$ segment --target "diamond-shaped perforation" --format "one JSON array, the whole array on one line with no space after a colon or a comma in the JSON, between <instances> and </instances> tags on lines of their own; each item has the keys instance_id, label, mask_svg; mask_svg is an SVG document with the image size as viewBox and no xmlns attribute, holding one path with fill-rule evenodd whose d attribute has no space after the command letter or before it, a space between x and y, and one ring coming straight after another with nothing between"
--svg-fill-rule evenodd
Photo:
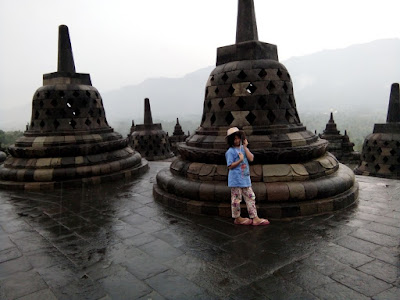
<instances>
[{"instance_id":1,"label":"diamond-shaped perforation","mask_svg":"<svg viewBox=\"0 0 400 300\"><path fill-rule=\"evenodd\" d=\"M88 113L92 118L94 116L94 112L91 108L88 112Z\"/></svg>"},{"instance_id":2,"label":"diamond-shaped perforation","mask_svg":"<svg viewBox=\"0 0 400 300\"><path fill-rule=\"evenodd\" d=\"M371 161L375 161L376 159L376 158L373 154L371 157Z\"/></svg>"},{"instance_id":3,"label":"diamond-shaped perforation","mask_svg":"<svg viewBox=\"0 0 400 300\"><path fill-rule=\"evenodd\" d=\"M231 85L230 86L228 89L229 94L232 95L233 95L233 94L235 91L234 87Z\"/></svg>"},{"instance_id":4,"label":"diamond-shaped perforation","mask_svg":"<svg viewBox=\"0 0 400 300\"><path fill-rule=\"evenodd\" d=\"M99 126L101 123L100 119L97 119L96 121Z\"/></svg>"},{"instance_id":5,"label":"diamond-shaped perforation","mask_svg":"<svg viewBox=\"0 0 400 300\"><path fill-rule=\"evenodd\" d=\"M266 106L267 101L265 96L260 96L257 101L261 108L264 108L265 104Z\"/></svg>"},{"instance_id":6,"label":"diamond-shaped perforation","mask_svg":"<svg viewBox=\"0 0 400 300\"><path fill-rule=\"evenodd\" d=\"M207 98L209 93L208 87L207 89L206 87L205 94L205 98Z\"/></svg>"},{"instance_id":7,"label":"diamond-shaped perforation","mask_svg":"<svg viewBox=\"0 0 400 300\"><path fill-rule=\"evenodd\" d=\"M66 104L68 108L72 108L72 107L74 103L74 99L70 98L68 99Z\"/></svg>"},{"instance_id":8,"label":"diamond-shaped perforation","mask_svg":"<svg viewBox=\"0 0 400 300\"><path fill-rule=\"evenodd\" d=\"M219 106L222 110L225 105L225 102L222 100L221 100L218 105L219 105Z\"/></svg>"},{"instance_id":9,"label":"diamond-shaped perforation","mask_svg":"<svg viewBox=\"0 0 400 300\"><path fill-rule=\"evenodd\" d=\"M218 95L219 91L219 90L218 86L215 90L215 94Z\"/></svg>"},{"instance_id":10,"label":"diamond-shaped perforation","mask_svg":"<svg viewBox=\"0 0 400 300\"><path fill-rule=\"evenodd\" d=\"M35 111L35 119L38 119L40 115L39 111Z\"/></svg>"},{"instance_id":11,"label":"diamond-shaped perforation","mask_svg":"<svg viewBox=\"0 0 400 300\"><path fill-rule=\"evenodd\" d=\"M42 120L39 125L40 125L41 129L42 128L45 126L45 122Z\"/></svg>"},{"instance_id":12,"label":"diamond-shaped perforation","mask_svg":"<svg viewBox=\"0 0 400 300\"><path fill-rule=\"evenodd\" d=\"M388 140L387 142L386 140L384 143L385 146L388 146L389 144Z\"/></svg>"},{"instance_id":13,"label":"diamond-shaped perforation","mask_svg":"<svg viewBox=\"0 0 400 300\"><path fill-rule=\"evenodd\" d=\"M287 93L289 89L286 82L284 82L283 89L285 92L286 93Z\"/></svg>"},{"instance_id":14,"label":"diamond-shaped perforation","mask_svg":"<svg viewBox=\"0 0 400 300\"><path fill-rule=\"evenodd\" d=\"M73 94L74 97L79 97L80 93L78 91L74 91Z\"/></svg>"},{"instance_id":15,"label":"diamond-shaped perforation","mask_svg":"<svg viewBox=\"0 0 400 300\"><path fill-rule=\"evenodd\" d=\"M271 124L273 124L276 118L275 114L270 110L269 110L267 114L267 117Z\"/></svg>"},{"instance_id":16,"label":"diamond-shaped perforation","mask_svg":"<svg viewBox=\"0 0 400 300\"><path fill-rule=\"evenodd\" d=\"M204 123L206 119L206 115L207 114L203 113L202 118L202 123Z\"/></svg>"},{"instance_id":17,"label":"diamond-shaped perforation","mask_svg":"<svg viewBox=\"0 0 400 300\"><path fill-rule=\"evenodd\" d=\"M58 128L60 124L58 120L55 119L53 123L55 129L57 129Z\"/></svg>"},{"instance_id":18,"label":"diamond-shaped perforation","mask_svg":"<svg viewBox=\"0 0 400 300\"><path fill-rule=\"evenodd\" d=\"M285 118L289 123L293 123L294 119L292 115L289 111L290 110L286 110L285 117Z\"/></svg>"},{"instance_id":19,"label":"diamond-shaped perforation","mask_svg":"<svg viewBox=\"0 0 400 300\"><path fill-rule=\"evenodd\" d=\"M390 171L393 172L397 169L396 168L394 165L391 165L389 168Z\"/></svg>"},{"instance_id":20,"label":"diamond-shaped perforation","mask_svg":"<svg viewBox=\"0 0 400 300\"><path fill-rule=\"evenodd\" d=\"M280 68L279 70L278 68L277 75L281 78L283 74L283 73Z\"/></svg>"},{"instance_id":21,"label":"diamond-shaped perforation","mask_svg":"<svg viewBox=\"0 0 400 300\"><path fill-rule=\"evenodd\" d=\"M239 108L243 109L243 106L244 108L246 102L245 101L242 97L239 97L237 101L236 100L236 104L240 107Z\"/></svg>"},{"instance_id":22,"label":"diamond-shaped perforation","mask_svg":"<svg viewBox=\"0 0 400 300\"><path fill-rule=\"evenodd\" d=\"M267 76L267 71L266 73L265 69L262 69L258 74L259 77L263 79Z\"/></svg>"},{"instance_id":23,"label":"diamond-shaped perforation","mask_svg":"<svg viewBox=\"0 0 400 300\"><path fill-rule=\"evenodd\" d=\"M90 98L91 96L90 92L88 91L85 92L86 96Z\"/></svg>"},{"instance_id":24,"label":"diamond-shaped perforation","mask_svg":"<svg viewBox=\"0 0 400 300\"><path fill-rule=\"evenodd\" d=\"M396 152L393 148L390 152L390 153L393 157L396 153Z\"/></svg>"},{"instance_id":25,"label":"diamond-shaped perforation","mask_svg":"<svg viewBox=\"0 0 400 300\"><path fill-rule=\"evenodd\" d=\"M267 86L268 91L270 91L271 92L274 88L275 90L275 86L273 82L274 81L270 81Z\"/></svg>"},{"instance_id":26,"label":"diamond-shaped perforation","mask_svg":"<svg viewBox=\"0 0 400 300\"><path fill-rule=\"evenodd\" d=\"M213 114L210 119L211 124L213 125L215 123L216 119L216 118L215 114Z\"/></svg>"},{"instance_id":27,"label":"diamond-shaped perforation","mask_svg":"<svg viewBox=\"0 0 400 300\"><path fill-rule=\"evenodd\" d=\"M212 83L215 79L214 80L214 76L215 75L211 76L210 80Z\"/></svg>"},{"instance_id":28,"label":"diamond-shaped perforation","mask_svg":"<svg viewBox=\"0 0 400 300\"><path fill-rule=\"evenodd\" d=\"M60 113L63 118L66 116L66 111L63 109L62 110L61 108Z\"/></svg>"},{"instance_id":29,"label":"diamond-shaped perforation","mask_svg":"<svg viewBox=\"0 0 400 300\"><path fill-rule=\"evenodd\" d=\"M378 154L381 154L382 153L382 149L379 147L377 150Z\"/></svg>"},{"instance_id":30,"label":"diamond-shaped perforation","mask_svg":"<svg viewBox=\"0 0 400 300\"><path fill-rule=\"evenodd\" d=\"M378 165L380 164L376 164L374 167L377 173L380 169L382 168Z\"/></svg>"},{"instance_id":31,"label":"diamond-shaped perforation","mask_svg":"<svg viewBox=\"0 0 400 300\"><path fill-rule=\"evenodd\" d=\"M73 111L72 114L77 117L78 116L80 115L80 111L81 110L77 109Z\"/></svg>"},{"instance_id":32,"label":"diamond-shaped perforation","mask_svg":"<svg viewBox=\"0 0 400 300\"><path fill-rule=\"evenodd\" d=\"M237 76L239 79L244 80L247 76L247 75L242 69L241 71Z\"/></svg>"},{"instance_id":33,"label":"diamond-shaped perforation","mask_svg":"<svg viewBox=\"0 0 400 300\"><path fill-rule=\"evenodd\" d=\"M257 87L252 83L251 83L247 86L246 91L250 94L254 94L257 89Z\"/></svg>"},{"instance_id":34,"label":"diamond-shaped perforation","mask_svg":"<svg viewBox=\"0 0 400 300\"><path fill-rule=\"evenodd\" d=\"M225 118L225 120L229 126L233 121L234 119L234 117L231 112L228 112Z\"/></svg>"},{"instance_id":35,"label":"diamond-shaped perforation","mask_svg":"<svg viewBox=\"0 0 400 300\"><path fill-rule=\"evenodd\" d=\"M39 92L35 94L35 98L37 99L40 98L40 93Z\"/></svg>"},{"instance_id":36,"label":"diamond-shaped perforation","mask_svg":"<svg viewBox=\"0 0 400 300\"><path fill-rule=\"evenodd\" d=\"M77 124L75 120L71 119L73 120L69 121L69 125L74 129L75 129L76 125Z\"/></svg>"},{"instance_id":37,"label":"diamond-shaped perforation","mask_svg":"<svg viewBox=\"0 0 400 300\"><path fill-rule=\"evenodd\" d=\"M58 103L56 99L52 99L51 102L50 102L53 107L56 107Z\"/></svg>"},{"instance_id":38,"label":"diamond-shaped perforation","mask_svg":"<svg viewBox=\"0 0 400 300\"><path fill-rule=\"evenodd\" d=\"M44 104L44 103L41 99L39 103L40 108L43 108Z\"/></svg>"},{"instance_id":39,"label":"diamond-shaped perforation","mask_svg":"<svg viewBox=\"0 0 400 300\"><path fill-rule=\"evenodd\" d=\"M388 158L388 157L385 156L383 159L383 160L386 164L389 159Z\"/></svg>"},{"instance_id":40,"label":"diamond-shaped perforation","mask_svg":"<svg viewBox=\"0 0 400 300\"><path fill-rule=\"evenodd\" d=\"M46 91L44 95L45 95L45 99L50 99L51 94L50 91Z\"/></svg>"},{"instance_id":41,"label":"diamond-shaped perforation","mask_svg":"<svg viewBox=\"0 0 400 300\"><path fill-rule=\"evenodd\" d=\"M253 125L254 121L255 121L256 117L252 112L248 112L250 113L246 116L246 120L251 124L249 125Z\"/></svg>"},{"instance_id":42,"label":"diamond-shaped perforation","mask_svg":"<svg viewBox=\"0 0 400 300\"><path fill-rule=\"evenodd\" d=\"M63 91L59 91L58 95L59 95L60 98L64 98L65 96L65 92Z\"/></svg>"},{"instance_id":43,"label":"diamond-shaped perforation","mask_svg":"<svg viewBox=\"0 0 400 300\"><path fill-rule=\"evenodd\" d=\"M229 78L229 77L225 72L224 74L221 78L225 83Z\"/></svg>"},{"instance_id":44,"label":"diamond-shaped perforation","mask_svg":"<svg viewBox=\"0 0 400 300\"><path fill-rule=\"evenodd\" d=\"M282 100L279 95L275 98L275 103L276 103L279 108L282 102Z\"/></svg>"},{"instance_id":45,"label":"diamond-shaped perforation","mask_svg":"<svg viewBox=\"0 0 400 300\"><path fill-rule=\"evenodd\" d=\"M208 101L207 106L209 110L211 109L212 105L211 101Z\"/></svg>"},{"instance_id":46,"label":"diamond-shaped perforation","mask_svg":"<svg viewBox=\"0 0 400 300\"><path fill-rule=\"evenodd\" d=\"M47 117L48 117L52 115L51 111L47 109L45 113Z\"/></svg>"},{"instance_id":47,"label":"diamond-shaped perforation","mask_svg":"<svg viewBox=\"0 0 400 300\"><path fill-rule=\"evenodd\" d=\"M86 119L85 124L88 126L90 126L92 122L88 119Z\"/></svg>"}]
</instances>

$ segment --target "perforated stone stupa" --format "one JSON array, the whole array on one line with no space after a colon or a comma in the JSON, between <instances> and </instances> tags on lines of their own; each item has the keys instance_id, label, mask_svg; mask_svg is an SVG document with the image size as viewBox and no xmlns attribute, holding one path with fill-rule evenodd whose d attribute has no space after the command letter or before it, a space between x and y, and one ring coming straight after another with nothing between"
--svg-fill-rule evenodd
<instances>
[{"instance_id":1,"label":"perforated stone stupa","mask_svg":"<svg viewBox=\"0 0 400 300\"><path fill-rule=\"evenodd\" d=\"M359 175L365 175L395 179L400 179L400 102L399 83L392 83L389 103L386 123L376 124L375 123L373 133L367 136L364 140L361 157L361 162L354 172Z\"/></svg>"},{"instance_id":2,"label":"perforated stone stupa","mask_svg":"<svg viewBox=\"0 0 400 300\"><path fill-rule=\"evenodd\" d=\"M203 114L200 126L179 148L180 157L173 161L170 168L159 172L153 190L155 199L169 206L185 212L226 216L231 216L230 199L230 190L227 186L227 168L224 154L227 149L225 138L228 128L236 126L245 131L249 142L249 147L256 157L251 167L251 176L260 216L274 218L288 218L325 213L341 209L353 204L357 200L358 188L354 174L349 168L339 163L335 157L326 151L328 143L306 129L300 121L296 107L291 78L285 66L278 62L277 46L258 41L258 37L253 0L239 0L236 44L218 48L216 67L211 73L206 85Z\"/></svg>"},{"instance_id":3,"label":"perforated stone stupa","mask_svg":"<svg viewBox=\"0 0 400 300\"><path fill-rule=\"evenodd\" d=\"M151 161L167 159L173 157L174 153L172 152L168 137L165 131L162 130L162 125L159 123L153 123L151 110L150 106L150 102L147 97L144 101L144 124L136 125L132 124L130 136L129 137L131 146L142 155L142 156Z\"/></svg>"},{"instance_id":4,"label":"perforated stone stupa","mask_svg":"<svg viewBox=\"0 0 400 300\"><path fill-rule=\"evenodd\" d=\"M361 154L353 149L355 143L351 143L348 135L346 130L344 135L340 134L340 131L339 131L333 117L333 113L331 113L330 118L327 124L325 129L321 135L320 133L320 138L327 140L329 143L327 149L332 154L342 163L348 165L356 165L360 162L360 158Z\"/></svg>"},{"instance_id":5,"label":"perforated stone stupa","mask_svg":"<svg viewBox=\"0 0 400 300\"><path fill-rule=\"evenodd\" d=\"M182 129L182 127L179 122L179 119L177 118L176 124L174 128L173 135L169 137L169 141L171 146L171 150L173 151L174 155L176 155L179 153L177 148L177 144L185 141L186 139L189 135L185 135L185 134Z\"/></svg>"},{"instance_id":6,"label":"perforated stone stupa","mask_svg":"<svg viewBox=\"0 0 400 300\"><path fill-rule=\"evenodd\" d=\"M8 189L49 189L87 184L97 184L113 180L128 178L144 172L148 169L148 163L128 145L128 140L115 131L108 125L101 97L97 89L92 86L89 74L76 73L68 29L66 25L60 25L59 30L58 59L58 72L43 75L43 86L38 89L33 96L31 121L24 134L9 150L11 155L0 168L0 187Z\"/></svg>"}]
</instances>

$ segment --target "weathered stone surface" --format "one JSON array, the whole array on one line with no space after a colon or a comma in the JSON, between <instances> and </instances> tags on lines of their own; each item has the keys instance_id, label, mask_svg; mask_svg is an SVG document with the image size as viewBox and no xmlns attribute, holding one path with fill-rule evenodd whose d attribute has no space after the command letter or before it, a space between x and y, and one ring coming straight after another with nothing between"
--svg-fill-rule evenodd
<instances>
[{"instance_id":1,"label":"weathered stone surface","mask_svg":"<svg viewBox=\"0 0 400 300\"><path fill-rule=\"evenodd\" d=\"M58 71L53 73L43 75L43 86L38 89L33 96L31 121L24 134L9 150L11 155L0 168L0 188L33 190L52 189L60 187L77 186L84 184L98 184L106 181L124 179L129 172L131 176L137 176L139 169L142 173L148 169L147 160L142 160L141 156L130 149L127 140L117 133L108 125L101 97L97 89L92 86L89 74L76 73L68 29L65 25L60 25L59 30Z\"/></svg>"},{"instance_id":2,"label":"weathered stone surface","mask_svg":"<svg viewBox=\"0 0 400 300\"><path fill-rule=\"evenodd\" d=\"M168 135L162 129L161 123L153 124L151 111L149 99L147 98L143 101L145 102L144 119L144 124L134 125L132 121L131 131L129 137L129 141L130 145L144 157L148 160L161 160L173 157L174 153L172 152L170 144Z\"/></svg>"},{"instance_id":3,"label":"weathered stone surface","mask_svg":"<svg viewBox=\"0 0 400 300\"><path fill-rule=\"evenodd\" d=\"M399 83L394 83L392 85L387 118L387 122L382 124L375 124L373 133L367 136L364 141L362 150L361 161L355 170L355 173L361 175L381 177L387 178L400 179L400 125L399 121L400 111Z\"/></svg>"},{"instance_id":4,"label":"weathered stone surface","mask_svg":"<svg viewBox=\"0 0 400 300\"><path fill-rule=\"evenodd\" d=\"M255 158L250 170L261 215L276 218L288 218L329 212L349 206L356 202L358 185L354 183L354 175L350 175L351 170L339 163L334 156L325 151L329 143L307 130L300 121L296 106L291 78L287 68L279 62L276 46L259 42L255 17L254 2L250 0L239 0L236 44L218 48L216 67L210 74L206 86L201 124L196 131L178 146L179 155L169 171L163 171L158 174L154 192L156 199L177 209L189 211L188 207L191 200L199 201L203 206L202 213L213 214L221 213L219 206L220 199L230 199L230 192L228 188L222 190L221 185L227 184L227 172L225 156L227 145L225 138L228 128L235 126L244 131L249 143L249 147ZM215 185L216 189L201 187L205 181ZM175 183L172 188L168 181Z\"/></svg>"}]
</instances>

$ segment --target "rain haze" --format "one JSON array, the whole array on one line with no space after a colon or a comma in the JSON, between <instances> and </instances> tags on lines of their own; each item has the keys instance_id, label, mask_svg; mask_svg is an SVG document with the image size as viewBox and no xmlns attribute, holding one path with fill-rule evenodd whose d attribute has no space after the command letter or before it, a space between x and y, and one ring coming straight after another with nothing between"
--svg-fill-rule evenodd
<instances>
[{"instance_id":1,"label":"rain haze","mask_svg":"<svg viewBox=\"0 0 400 300\"><path fill-rule=\"evenodd\" d=\"M237 0L204 0L200 1L170 0L123 1L83 0L60 1L56 0L0 0L0 101L2 108L21 107L21 118L28 121L32 112L22 106L31 103L34 91L42 85L42 74L55 72L57 68L57 52L58 26L63 23L69 27L76 69L79 73L90 73L93 85L102 93L142 82L147 78L170 77L180 77L199 69L215 65L216 48L235 43ZM393 0L367 1L344 0L330 1L305 0L273 1L255 0L259 40L277 45L280 61L317 52L326 49L337 49L381 39L400 38L400 26L398 22L399 0ZM0 121L5 116L1 112ZM393 82L400 79L394 77Z\"/></svg>"}]
</instances>

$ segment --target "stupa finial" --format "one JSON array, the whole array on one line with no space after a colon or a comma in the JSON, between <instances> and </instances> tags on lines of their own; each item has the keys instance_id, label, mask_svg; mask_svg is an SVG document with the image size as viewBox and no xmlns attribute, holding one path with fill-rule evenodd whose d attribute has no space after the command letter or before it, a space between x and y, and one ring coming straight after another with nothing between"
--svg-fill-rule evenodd
<instances>
[{"instance_id":1,"label":"stupa finial","mask_svg":"<svg viewBox=\"0 0 400 300\"><path fill-rule=\"evenodd\" d=\"M254 0L239 0L238 5L237 29L236 36L236 43L244 42L254 40L258 41L258 34L256 21L254 4Z\"/></svg>"},{"instance_id":2,"label":"stupa finial","mask_svg":"<svg viewBox=\"0 0 400 300\"><path fill-rule=\"evenodd\" d=\"M60 25L59 28L58 52L58 72L64 72L75 73L75 68L71 44L70 40L68 27L65 25Z\"/></svg>"},{"instance_id":3,"label":"stupa finial","mask_svg":"<svg viewBox=\"0 0 400 300\"><path fill-rule=\"evenodd\" d=\"M145 98L144 111L144 125L149 125L153 124L152 115L150 105L149 98Z\"/></svg>"},{"instance_id":4,"label":"stupa finial","mask_svg":"<svg viewBox=\"0 0 400 300\"><path fill-rule=\"evenodd\" d=\"M334 123L333 114L333 112L330 113L330 118L329 123Z\"/></svg>"},{"instance_id":5,"label":"stupa finial","mask_svg":"<svg viewBox=\"0 0 400 300\"><path fill-rule=\"evenodd\" d=\"M392 122L400 122L400 98L399 87L399 83L393 83L391 87L391 90L389 103L387 117L386 123Z\"/></svg>"}]
</instances>

